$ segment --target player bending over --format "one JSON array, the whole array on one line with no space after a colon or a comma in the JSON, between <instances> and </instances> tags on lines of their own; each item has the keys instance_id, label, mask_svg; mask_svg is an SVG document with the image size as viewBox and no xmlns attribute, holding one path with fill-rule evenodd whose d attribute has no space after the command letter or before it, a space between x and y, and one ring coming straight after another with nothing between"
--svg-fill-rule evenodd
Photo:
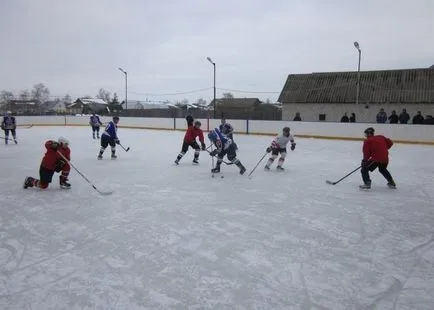
<instances>
[{"instance_id":1,"label":"player bending over","mask_svg":"<svg viewBox=\"0 0 434 310\"><path fill-rule=\"evenodd\" d=\"M3 118L1 125L1 129L4 130L5 134L5 144L8 144L9 138L9 132L13 133L12 134L13 139L16 145L18 143L16 137L16 120L14 116L12 116L10 111L8 111Z\"/></svg>"},{"instance_id":2,"label":"player bending over","mask_svg":"<svg viewBox=\"0 0 434 310\"><path fill-rule=\"evenodd\" d=\"M375 135L375 131L373 127L368 127L364 132L366 138L363 144L363 158L361 164L361 173L364 184L359 186L361 190L362 189L371 189L371 180L369 175L369 171L374 171L378 167L379 171L388 182L387 185L390 188L395 189L396 185L390 173L387 168L389 161L389 154L388 150L392 147L393 143L392 140L382 135Z\"/></svg>"},{"instance_id":3,"label":"player bending over","mask_svg":"<svg viewBox=\"0 0 434 310\"><path fill-rule=\"evenodd\" d=\"M99 140L100 136L99 137L100 126L102 125L102 121L101 123L99 116L94 113L90 118L89 123L92 129L92 131L93 139L98 138ZM95 136L96 133L96 138Z\"/></svg>"},{"instance_id":4,"label":"player bending over","mask_svg":"<svg viewBox=\"0 0 434 310\"><path fill-rule=\"evenodd\" d=\"M68 139L61 137L56 141L52 140L46 141L45 146L47 150L40 165L39 173L40 179L27 176L24 182L23 188L26 189L29 187L35 187L43 189L46 189L52 181L52 178L55 172L61 172L59 179L60 188L68 189L72 186L67 182L70 169L69 163L58 153L60 153L70 162L70 151Z\"/></svg>"},{"instance_id":5,"label":"player bending over","mask_svg":"<svg viewBox=\"0 0 434 310\"><path fill-rule=\"evenodd\" d=\"M216 167L210 171L214 173L219 173L220 171L221 164L225 155L227 155L228 160L230 161L238 167L239 167L241 175L245 173L246 169L242 164L239 159L236 158L236 151L235 146L229 138L222 134L218 128L216 128L208 133L208 137L212 143L216 146L216 149L209 153L212 157L217 155L217 160Z\"/></svg>"},{"instance_id":6,"label":"player bending over","mask_svg":"<svg viewBox=\"0 0 434 310\"><path fill-rule=\"evenodd\" d=\"M98 161L99 160L103 159L103 154L106 148L107 148L109 144L111 148L111 159L116 159L117 157L115 153L116 153L116 144L119 144L120 142L117 135L117 125L119 121L119 117L118 116L114 116L112 121L109 122L106 127L105 130L101 136L101 146L98 157Z\"/></svg>"},{"instance_id":7,"label":"player bending over","mask_svg":"<svg viewBox=\"0 0 434 310\"><path fill-rule=\"evenodd\" d=\"M204 150L206 149L204 141L203 131L200 129L201 125L201 121L195 121L191 115L188 115L186 118L188 128L184 136L183 142L181 150L176 159L174 163L178 165L180 160L187 152L189 147L192 147L194 150L194 155L193 164L198 164L199 155L200 153L200 149ZM197 137L199 137L199 141L201 142L201 149L196 140Z\"/></svg>"},{"instance_id":8,"label":"player bending over","mask_svg":"<svg viewBox=\"0 0 434 310\"><path fill-rule=\"evenodd\" d=\"M280 157L278 161L278 164L276 168L279 171L283 171L284 169L282 166L285 160L287 153L286 147L289 142L291 142L291 150L294 151L296 144L293 137L290 133L290 127L284 127L281 135L276 137L272 142L271 146L267 147L266 151L269 153L271 152L271 155L266 164L264 168L266 170L270 170L271 165L280 153Z\"/></svg>"}]
</instances>

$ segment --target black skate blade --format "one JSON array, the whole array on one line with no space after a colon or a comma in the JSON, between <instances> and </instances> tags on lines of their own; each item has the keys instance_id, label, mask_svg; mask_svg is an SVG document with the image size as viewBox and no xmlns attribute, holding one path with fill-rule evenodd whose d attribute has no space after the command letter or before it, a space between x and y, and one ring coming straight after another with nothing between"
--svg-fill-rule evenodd
<instances>
[{"instance_id":1,"label":"black skate blade","mask_svg":"<svg viewBox=\"0 0 434 310\"><path fill-rule=\"evenodd\" d=\"M326 184L332 185L336 185L336 182L331 182L333 181L326 180Z\"/></svg>"}]
</instances>

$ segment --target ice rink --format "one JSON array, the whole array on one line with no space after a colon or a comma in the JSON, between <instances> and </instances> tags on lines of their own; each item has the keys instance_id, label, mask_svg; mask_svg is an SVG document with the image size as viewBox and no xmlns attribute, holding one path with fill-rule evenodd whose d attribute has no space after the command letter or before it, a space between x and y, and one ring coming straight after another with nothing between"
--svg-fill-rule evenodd
<instances>
[{"instance_id":1,"label":"ice rink","mask_svg":"<svg viewBox=\"0 0 434 310\"><path fill-rule=\"evenodd\" d=\"M399 188L391 190L377 171L372 174L373 186L370 191L360 191L361 177L359 171L335 186L325 184L326 179L335 181L359 165L361 158L361 142L306 139L296 139L297 149L287 155L284 172L276 172L274 163L270 172L263 171L264 160L249 180L247 175L262 156L273 137L234 135L239 148L238 157L248 170L242 177L235 166L222 165L223 177L211 178L211 159L207 153L201 152L199 165L192 166L193 151L189 151L177 167L173 163L181 147L183 132L123 129L117 130L122 144L132 149L127 153L118 147L116 161L111 160L107 149L101 162L97 160L99 141L91 139L91 129L82 127L35 127L18 130L19 145L0 145L0 309L129 309L344 309L434 309L434 147L397 144L392 148L390 170ZM72 162L98 189L115 191L111 196L101 196L72 169L70 176L71 190L59 190L57 173L48 190L22 189L25 175L37 177L45 140L65 135L71 142Z\"/></svg>"}]
</instances>

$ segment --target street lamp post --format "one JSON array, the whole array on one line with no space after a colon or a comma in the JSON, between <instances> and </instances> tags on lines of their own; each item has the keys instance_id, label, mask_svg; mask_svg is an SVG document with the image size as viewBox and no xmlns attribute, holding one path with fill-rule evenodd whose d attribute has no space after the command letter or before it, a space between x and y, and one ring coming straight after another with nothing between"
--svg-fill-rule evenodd
<instances>
[{"instance_id":1,"label":"street lamp post","mask_svg":"<svg viewBox=\"0 0 434 310\"><path fill-rule=\"evenodd\" d=\"M125 77L125 110L127 110L127 101L128 95L127 97L128 87L128 83L127 72L121 68L117 68L123 73L124 73Z\"/></svg>"},{"instance_id":2,"label":"street lamp post","mask_svg":"<svg viewBox=\"0 0 434 310\"><path fill-rule=\"evenodd\" d=\"M214 96L213 105L213 117L215 120L216 116L216 66L215 61L214 63L210 57L207 57L207 59L213 66L214 79L213 92L213 98Z\"/></svg>"},{"instance_id":3,"label":"street lamp post","mask_svg":"<svg viewBox=\"0 0 434 310\"><path fill-rule=\"evenodd\" d=\"M355 47L358 51L359 56L358 59L358 67L357 84L357 89L356 100L356 104L357 106L359 102L360 90L360 73L361 55L361 50L358 42L357 41L353 43Z\"/></svg>"}]
</instances>

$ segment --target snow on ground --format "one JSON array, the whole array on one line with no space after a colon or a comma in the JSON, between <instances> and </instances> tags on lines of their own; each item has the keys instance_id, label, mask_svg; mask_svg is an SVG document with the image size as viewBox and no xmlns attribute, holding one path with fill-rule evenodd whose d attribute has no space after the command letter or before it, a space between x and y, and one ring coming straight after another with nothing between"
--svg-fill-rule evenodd
<instances>
[{"instance_id":1,"label":"snow on ground","mask_svg":"<svg viewBox=\"0 0 434 310\"><path fill-rule=\"evenodd\" d=\"M325 179L337 180L360 164L361 142L297 139L297 149L288 155L284 173L263 171L264 160L249 180L247 175L261 157L272 138L255 136L235 136L239 149L238 156L247 168L246 175L240 176L235 166L222 165L224 178L210 178L211 160L205 152L201 152L200 165L193 167L191 149L177 167L173 163L180 149L183 132L152 131L119 129L119 135L124 146L132 147L128 154L118 147L119 160L111 161L107 150L103 161L96 160L100 141L91 139L90 128L65 127L18 129L19 145L0 145L0 309L420 309L432 309L434 302L434 237L433 146L397 145L392 148L390 169L398 185L398 190L389 190L378 171L373 173L373 189L369 192L359 191L360 177L359 171L335 186L327 185ZM59 190L57 174L47 191L21 188L25 175L37 176L45 139L61 136L70 138L73 164L101 190L114 190L113 196L101 196L75 172L71 171L72 190Z\"/></svg>"}]
</instances>

